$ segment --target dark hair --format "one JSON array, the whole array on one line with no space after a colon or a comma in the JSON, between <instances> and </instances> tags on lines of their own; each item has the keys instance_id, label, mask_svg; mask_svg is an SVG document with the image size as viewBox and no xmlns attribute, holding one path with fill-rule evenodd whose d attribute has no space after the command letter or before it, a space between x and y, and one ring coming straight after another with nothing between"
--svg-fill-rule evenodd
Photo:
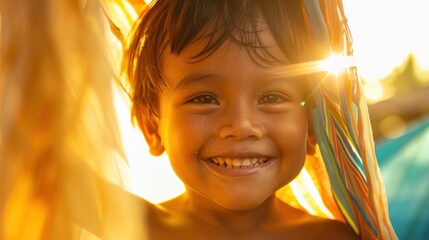
<instances>
[{"instance_id":1,"label":"dark hair","mask_svg":"<svg viewBox=\"0 0 429 240\"><path fill-rule=\"evenodd\" d=\"M207 45L194 57L201 60L208 56L215 51L227 40L235 41L246 48L250 55L255 61L270 64L278 63L279 61L267 51L258 35L260 28L256 26L262 22L270 29L278 45L289 60L296 63L310 61L308 27L307 20L302 0L158 0L146 9L142 14L133 31L133 35L126 56L127 72L130 83L133 106L133 116L140 122L145 118L150 118L159 114L159 95L165 85L161 72L162 54L168 47L172 54L179 54L188 45L202 38L208 39Z\"/></svg>"}]
</instances>

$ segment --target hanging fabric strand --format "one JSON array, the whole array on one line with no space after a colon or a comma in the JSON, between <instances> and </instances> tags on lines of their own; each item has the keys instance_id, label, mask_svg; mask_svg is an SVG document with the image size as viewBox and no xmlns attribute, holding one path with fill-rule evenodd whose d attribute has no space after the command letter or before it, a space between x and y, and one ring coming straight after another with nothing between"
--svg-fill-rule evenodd
<instances>
[{"instance_id":1,"label":"hanging fabric strand","mask_svg":"<svg viewBox=\"0 0 429 240\"><path fill-rule=\"evenodd\" d=\"M322 75L314 79L313 88L316 107L312 111L313 124L323 158L332 186L333 195L340 210L349 224L361 235L362 239L397 239L389 220L384 187L375 155L371 127L365 100L355 67L350 67L338 75ZM309 21L312 35L319 43L321 36L330 38L321 42L330 42L331 53L349 56L353 55L352 40L341 1L331 1L305 0L305 8L313 10L308 12L310 19L324 19L324 24L314 21ZM326 26L327 33L320 33L321 28L313 24ZM311 16L314 12L318 16Z\"/></svg>"}]
</instances>

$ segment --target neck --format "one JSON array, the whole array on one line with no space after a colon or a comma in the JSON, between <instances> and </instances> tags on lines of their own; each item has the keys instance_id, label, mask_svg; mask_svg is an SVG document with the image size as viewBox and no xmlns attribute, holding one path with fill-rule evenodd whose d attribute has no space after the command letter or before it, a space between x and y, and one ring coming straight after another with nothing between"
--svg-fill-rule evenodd
<instances>
[{"instance_id":1,"label":"neck","mask_svg":"<svg viewBox=\"0 0 429 240\"><path fill-rule=\"evenodd\" d=\"M205 223L218 229L223 229L229 231L236 231L238 232L259 229L263 226L276 221L278 217L278 210L281 204L279 200L273 195L261 204L251 209L241 210L231 210L218 205L216 205L205 199L197 194L186 194L183 199L187 212L197 221Z\"/></svg>"}]
</instances>

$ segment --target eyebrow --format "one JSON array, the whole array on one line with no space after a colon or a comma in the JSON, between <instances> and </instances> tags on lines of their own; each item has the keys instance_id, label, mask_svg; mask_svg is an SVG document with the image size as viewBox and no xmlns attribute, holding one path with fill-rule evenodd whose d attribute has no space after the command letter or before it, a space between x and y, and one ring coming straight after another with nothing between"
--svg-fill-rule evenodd
<instances>
[{"instance_id":1,"label":"eyebrow","mask_svg":"<svg viewBox=\"0 0 429 240\"><path fill-rule=\"evenodd\" d=\"M299 76L295 75L283 74L284 67L278 67L275 71L270 73L269 71L264 73L259 77L268 81L260 84L272 84L280 86L288 85L293 84L300 81ZM193 72L189 74L182 78L179 82L173 89L173 91L186 87L199 82L205 79L210 78L221 78L225 76L225 73L220 73L207 70L202 70L204 71L199 71Z\"/></svg>"},{"instance_id":2,"label":"eyebrow","mask_svg":"<svg viewBox=\"0 0 429 240\"><path fill-rule=\"evenodd\" d=\"M187 75L179 81L179 83L175 86L175 90L199 81L203 79L213 77L218 77L223 75L221 74L206 72L196 72Z\"/></svg>"},{"instance_id":3,"label":"eyebrow","mask_svg":"<svg viewBox=\"0 0 429 240\"><path fill-rule=\"evenodd\" d=\"M287 72L288 68L288 66L284 66L280 67L277 67L273 68L269 71L265 72L264 78L265 78L270 81L276 83L274 82L285 83L290 83L294 82L299 81L299 75L297 75L291 74Z\"/></svg>"},{"instance_id":4,"label":"eyebrow","mask_svg":"<svg viewBox=\"0 0 429 240\"><path fill-rule=\"evenodd\" d=\"M307 75L313 73L321 72L326 71L319 66L321 61L312 61L308 62L292 64L289 64L285 66L278 67L274 67L275 73L269 74L275 76L273 79L281 79L289 81L303 75ZM182 79L180 81L174 89L177 89L190 84L198 81L205 78L222 76L222 74L207 72L197 72L189 74Z\"/></svg>"}]
</instances>

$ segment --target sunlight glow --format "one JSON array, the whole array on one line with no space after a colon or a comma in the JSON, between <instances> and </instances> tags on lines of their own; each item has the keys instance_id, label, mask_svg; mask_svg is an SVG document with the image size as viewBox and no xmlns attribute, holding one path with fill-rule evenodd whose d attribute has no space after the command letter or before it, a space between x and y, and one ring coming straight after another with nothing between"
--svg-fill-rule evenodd
<instances>
[{"instance_id":1,"label":"sunlight glow","mask_svg":"<svg viewBox=\"0 0 429 240\"><path fill-rule=\"evenodd\" d=\"M322 60L306 62L303 63L291 64L281 68L277 74L281 74L283 76L289 77L302 75L315 73L322 72L334 73L338 73L350 67L354 67L355 65L354 58L351 56L331 55L329 58Z\"/></svg>"},{"instance_id":2,"label":"sunlight glow","mask_svg":"<svg viewBox=\"0 0 429 240\"><path fill-rule=\"evenodd\" d=\"M316 187L313 182L309 173L304 167L300 174L295 180L290 183L290 186L294 195L301 206L305 209L311 214L319 216L328 217L326 218L334 219L333 215L325 205Z\"/></svg>"},{"instance_id":3,"label":"sunlight glow","mask_svg":"<svg viewBox=\"0 0 429 240\"><path fill-rule=\"evenodd\" d=\"M342 71L349 67L355 66L354 60L352 57L348 56L343 56L335 54L332 54L329 58L325 60L320 63L322 69L327 71L332 74L337 75Z\"/></svg>"},{"instance_id":4,"label":"sunlight glow","mask_svg":"<svg viewBox=\"0 0 429 240\"><path fill-rule=\"evenodd\" d=\"M365 95L367 98L368 102L374 102L379 100L383 98L385 95L383 88L383 87L380 82L376 81L371 81L373 82L369 82L363 86L364 88Z\"/></svg>"},{"instance_id":5,"label":"sunlight glow","mask_svg":"<svg viewBox=\"0 0 429 240\"><path fill-rule=\"evenodd\" d=\"M148 147L144 139L142 134L138 128L132 125L130 113L130 103L128 97L120 94L119 90L116 89L114 97L118 120L121 131L121 136L124 150L127 157L128 166L122 165L124 187L129 191L153 203L158 203L163 202L179 195L184 192L184 187L182 183L175 174L170 165L167 157L165 154L159 157L154 157L150 155Z\"/></svg>"},{"instance_id":6,"label":"sunlight glow","mask_svg":"<svg viewBox=\"0 0 429 240\"><path fill-rule=\"evenodd\" d=\"M391 0L380 0L376 1L366 0L354 1L356 0L343 0L344 7L353 39L354 54L359 72L363 76L366 81L376 81L389 75L395 67L400 66L406 57L411 53L415 56L417 61L421 67L429 69L429 35L425 30L429 23L429 8L426 0L411 0L407 1Z\"/></svg>"}]
</instances>

